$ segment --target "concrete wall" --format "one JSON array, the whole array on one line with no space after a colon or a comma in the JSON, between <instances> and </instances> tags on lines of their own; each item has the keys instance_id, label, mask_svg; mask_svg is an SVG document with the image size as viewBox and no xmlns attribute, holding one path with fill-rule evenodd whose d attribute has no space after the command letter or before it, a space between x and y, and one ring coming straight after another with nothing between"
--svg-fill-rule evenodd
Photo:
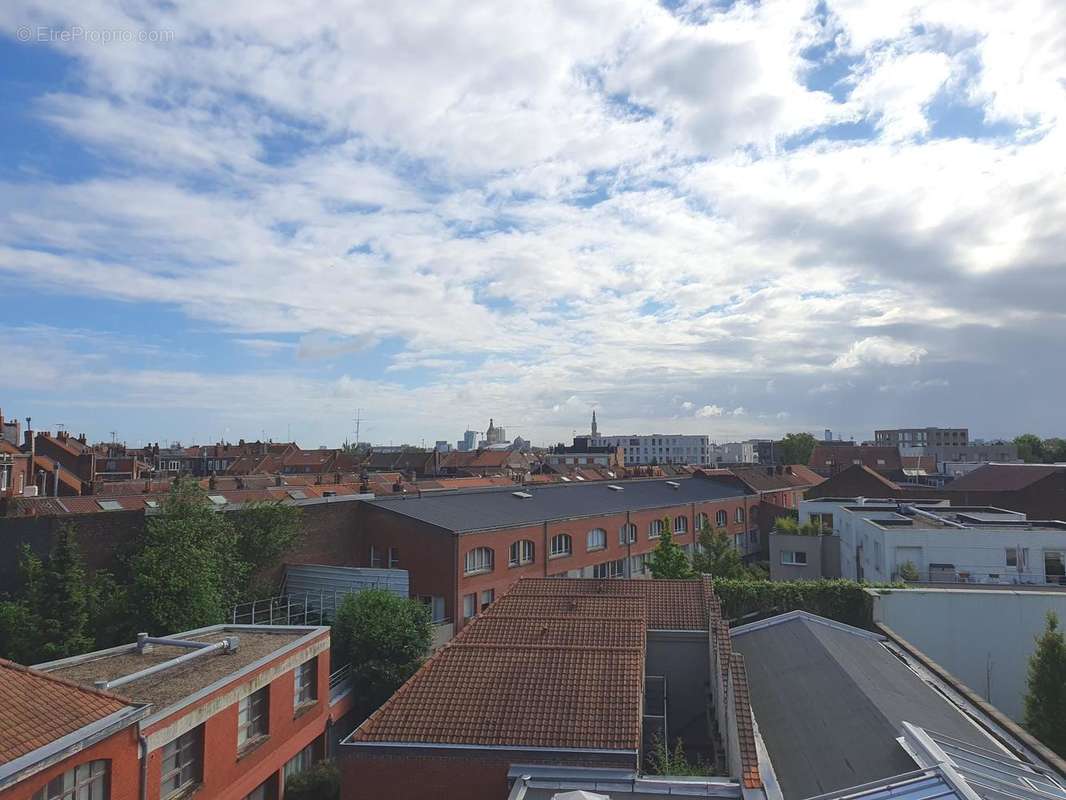
<instances>
[{"instance_id":1,"label":"concrete wall","mask_svg":"<svg viewBox=\"0 0 1066 800\"><path fill-rule=\"evenodd\" d=\"M647 635L645 674L666 677L667 731L672 743L679 735L685 742L687 754L691 757L699 752L701 741L707 738L707 718L706 711L709 699L708 677L710 670L708 635L704 632L669 633L649 631Z\"/></svg>"},{"instance_id":2,"label":"concrete wall","mask_svg":"<svg viewBox=\"0 0 1066 800\"><path fill-rule=\"evenodd\" d=\"M1057 590L1039 591L1018 591L1006 589L939 589L917 588L874 594L873 619L890 627L1014 720L1021 721L1028 660L1035 647L1035 639L1044 630L1046 611L1055 611L1061 619L1066 619L1066 592Z\"/></svg>"},{"instance_id":3,"label":"concrete wall","mask_svg":"<svg viewBox=\"0 0 1066 800\"><path fill-rule=\"evenodd\" d=\"M772 533L769 537L770 545L770 579L776 581L797 580L811 580L823 577L822 563L823 539L830 537ZM807 565L782 564L782 551L802 552L807 554Z\"/></svg>"}]
</instances>

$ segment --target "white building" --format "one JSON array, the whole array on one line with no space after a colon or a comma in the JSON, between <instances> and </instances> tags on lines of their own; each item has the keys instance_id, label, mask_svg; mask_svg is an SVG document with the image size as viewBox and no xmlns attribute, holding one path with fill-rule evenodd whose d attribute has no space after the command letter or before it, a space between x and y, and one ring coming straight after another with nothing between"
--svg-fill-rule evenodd
<instances>
[{"instance_id":1,"label":"white building","mask_svg":"<svg viewBox=\"0 0 1066 800\"><path fill-rule=\"evenodd\" d=\"M754 441L750 441L727 443L715 446L721 456L719 460L724 463L735 464L746 464L757 463L757 452Z\"/></svg>"},{"instance_id":2,"label":"white building","mask_svg":"<svg viewBox=\"0 0 1066 800\"><path fill-rule=\"evenodd\" d=\"M625 466L657 464L685 464L710 466L715 463L712 457L712 447L709 437L704 435L661 434L649 435L607 436L596 435L589 437L589 444L594 447L622 447Z\"/></svg>"},{"instance_id":3,"label":"white building","mask_svg":"<svg viewBox=\"0 0 1066 800\"><path fill-rule=\"evenodd\" d=\"M821 540L822 547L839 547L839 575L824 575L877 582L899 580L913 573L918 581L991 584L1066 584L1066 521L1028 521L1024 514L991 507L950 506L946 501L908 501L859 498L825 498L800 502L799 521L813 520L832 532L832 537L807 537ZM789 564L795 564L795 549L789 551ZM836 557L822 560L824 574L826 565L836 561Z\"/></svg>"}]
</instances>

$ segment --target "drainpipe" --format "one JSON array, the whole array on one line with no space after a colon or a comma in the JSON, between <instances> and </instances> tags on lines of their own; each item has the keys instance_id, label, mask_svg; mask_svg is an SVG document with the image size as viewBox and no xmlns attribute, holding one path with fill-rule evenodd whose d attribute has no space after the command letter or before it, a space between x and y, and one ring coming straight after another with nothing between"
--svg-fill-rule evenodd
<instances>
[{"instance_id":1,"label":"drainpipe","mask_svg":"<svg viewBox=\"0 0 1066 800\"><path fill-rule=\"evenodd\" d=\"M138 738L141 758L140 769L140 777L139 796L140 800L147 800L148 796L148 743L145 736L139 734Z\"/></svg>"}]
</instances>

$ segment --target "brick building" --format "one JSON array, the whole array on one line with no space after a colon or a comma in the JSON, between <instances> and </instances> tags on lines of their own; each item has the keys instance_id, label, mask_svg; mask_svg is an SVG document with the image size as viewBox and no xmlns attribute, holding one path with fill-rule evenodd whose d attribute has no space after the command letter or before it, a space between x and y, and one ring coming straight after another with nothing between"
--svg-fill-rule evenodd
<instances>
[{"instance_id":1,"label":"brick building","mask_svg":"<svg viewBox=\"0 0 1066 800\"><path fill-rule=\"evenodd\" d=\"M77 770L71 780L92 779L102 773L98 789L76 797L159 800L181 797L264 800L283 796L285 780L326 756L332 746L333 728L350 708L350 685L331 683L329 629L324 627L212 626L162 639L139 638L137 643L21 669L21 673L94 701L98 719L104 714L128 713L136 725L116 732L105 743L108 752L85 751L41 773L23 775L9 791L11 798L67 798L66 793L52 793L51 778L74 766ZM43 742L67 742L65 730L42 719L36 737ZM10 726L7 708L0 708L0 718ZM40 697L57 697L50 685ZM51 713L66 715L65 703Z\"/></svg>"},{"instance_id":2,"label":"brick building","mask_svg":"<svg viewBox=\"0 0 1066 800\"><path fill-rule=\"evenodd\" d=\"M0 497L14 497L21 496L27 486L32 484L30 476L30 454L22 452L19 448L5 439L0 438Z\"/></svg>"},{"instance_id":3,"label":"brick building","mask_svg":"<svg viewBox=\"0 0 1066 800\"><path fill-rule=\"evenodd\" d=\"M943 496L949 499L952 505L991 505L1024 513L1031 519L1045 519L1066 520L1066 465L1014 464L1000 464L992 463L979 468L945 485L942 491Z\"/></svg>"},{"instance_id":4,"label":"brick building","mask_svg":"<svg viewBox=\"0 0 1066 800\"><path fill-rule=\"evenodd\" d=\"M669 517L675 540L690 553L705 519L730 533L745 548L748 541L758 541L757 494L733 478L728 481L702 475L671 480L630 480L620 483L559 484L382 498L358 503L357 558L351 566L396 567L409 570L412 594L437 603L442 599L447 617L455 620L457 629L521 577L632 577L645 575L647 560L658 543L665 517Z\"/></svg>"},{"instance_id":5,"label":"brick building","mask_svg":"<svg viewBox=\"0 0 1066 800\"><path fill-rule=\"evenodd\" d=\"M608 771L634 778L657 735L684 741L686 753L714 767L720 778L657 786L660 794L683 794L732 798L762 796L762 779L742 659L732 654L730 638L709 580L555 580L524 578L435 655L399 691L338 746L344 800L387 797L397 800L432 797L498 800L507 796L513 779L547 764L587 778Z\"/></svg>"},{"instance_id":6,"label":"brick building","mask_svg":"<svg viewBox=\"0 0 1066 800\"><path fill-rule=\"evenodd\" d=\"M893 480L903 480L904 476L902 459L899 448L895 446L849 445L824 445L820 444L813 449L808 465L813 471L824 477L830 477L854 465L863 465Z\"/></svg>"}]
</instances>

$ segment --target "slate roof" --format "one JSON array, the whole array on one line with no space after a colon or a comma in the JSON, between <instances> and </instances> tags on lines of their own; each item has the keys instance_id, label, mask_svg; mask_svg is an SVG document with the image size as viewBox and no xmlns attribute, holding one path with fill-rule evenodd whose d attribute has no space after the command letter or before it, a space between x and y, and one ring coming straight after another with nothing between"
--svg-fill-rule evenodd
<instances>
[{"instance_id":1,"label":"slate roof","mask_svg":"<svg viewBox=\"0 0 1066 800\"><path fill-rule=\"evenodd\" d=\"M452 531L473 531L540 523L546 521L673 506L743 497L745 491L712 478L677 478L675 488L665 480L630 480L615 484L598 482L543 485L450 494L380 498L367 502L375 507L413 518ZM525 491L533 495L528 498L515 497L513 491ZM622 486L622 491L611 490L612 485Z\"/></svg>"},{"instance_id":2,"label":"slate roof","mask_svg":"<svg viewBox=\"0 0 1066 800\"><path fill-rule=\"evenodd\" d=\"M1020 464L997 464L993 463L981 467L952 481L944 487L944 491L1018 491L1057 473L1066 473L1066 465Z\"/></svg>"},{"instance_id":3,"label":"slate roof","mask_svg":"<svg viewBox=\"0 0 1066 800\"><path fill-rule=\"evenodd\" d=\"M88 725L129 707L132 703L117 696L84 687L8 661L0 658L0 764L4 764L49 744Z\"/></svg>"},{"instance_id":4,"label":"slate roof","mask_svg":"<svg viewBox=\"0 0 1066 800\"><path fill-rule=\"evenodd\" d=\"M705 630L710 580L667 581L552 579L522 579L466 626L349 737L352 744L396 743L568 748L637 751L641 745L641 715L644 687L645 638L653 617L674 624L693 619Z\"/></svg>"},{"instance_id":5,"label":"slate roof","mask_svg":"<svg viewBox=\"0 0 1066 800\"><path fill-rule=\"evenodd\" d=\"M993 742L954 706L883 645L885 637L795 611L770 620L736 628L732 633L732 649L744 656L754 716L785 797L806 798L915 770L915 761L898 744L903 721L944 733L971 744L990 747Z\"/></svg>"}]
</instances>

